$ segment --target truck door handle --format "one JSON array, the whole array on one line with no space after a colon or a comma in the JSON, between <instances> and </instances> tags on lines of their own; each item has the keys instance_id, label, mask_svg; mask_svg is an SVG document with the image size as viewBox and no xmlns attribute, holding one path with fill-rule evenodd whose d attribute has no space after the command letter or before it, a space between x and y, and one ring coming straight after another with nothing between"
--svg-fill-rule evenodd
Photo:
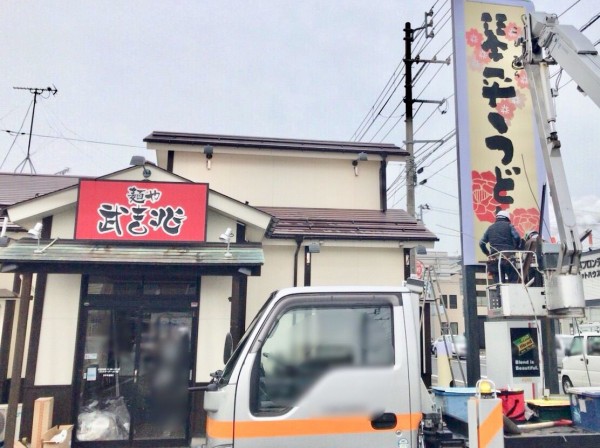
<instances>
[{"instance_id":1,"label":"truck door handle","mask_svg":"<svg viewBox=\"0 0 600 448\"><path fill-rule=\"evenodd\" d=\"M383 413L375 417L371 421L371 425L373 429L379 430L392 429L396 427L397 421L397 416L393 413Z\"/></svg>"}]
</instances>

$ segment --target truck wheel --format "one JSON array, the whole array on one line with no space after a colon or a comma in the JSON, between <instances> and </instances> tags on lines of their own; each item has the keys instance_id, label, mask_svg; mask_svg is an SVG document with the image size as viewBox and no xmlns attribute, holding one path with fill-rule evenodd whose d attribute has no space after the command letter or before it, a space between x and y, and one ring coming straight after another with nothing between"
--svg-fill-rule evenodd
<instances>
[{"instance_id":1,"label":"truck wheel","mask_svg":"<svg viewBox=\"0 0 600 448\"><path fill-rule=\"evenodd\" d=\"M565 394L568 394L568 389L573 387L573 386L572 382L568 376L564 376L562 379L562 389Z\"/></svg>"}]
</instances>

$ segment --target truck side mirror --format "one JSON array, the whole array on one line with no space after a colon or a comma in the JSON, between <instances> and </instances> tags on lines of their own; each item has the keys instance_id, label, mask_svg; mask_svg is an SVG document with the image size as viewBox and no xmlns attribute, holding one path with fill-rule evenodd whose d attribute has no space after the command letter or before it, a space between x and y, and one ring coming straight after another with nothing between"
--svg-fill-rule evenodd
<instances>
[{"instance_id":1,"label":"truck side mirror","mask_svg":"<svg viewBox=\"0 0 600 448\"><path fill-rule=\"evenodd\" d=\"M232 354L233 350L233 341L231 333L227 333L224 344L223 360L224 364L226 364L230 358Z\"/></svg>"},{"instance_id":2,"label":"truck side mirror","mask_svg":"<svg viewBox=\"0 0 600 448\"><path fill-rule=\"evenodd\" d=\"M564 354L565 352L565 356L571 356L571 350L570 348L566 348Z\"/></svg>"}]
</instances>

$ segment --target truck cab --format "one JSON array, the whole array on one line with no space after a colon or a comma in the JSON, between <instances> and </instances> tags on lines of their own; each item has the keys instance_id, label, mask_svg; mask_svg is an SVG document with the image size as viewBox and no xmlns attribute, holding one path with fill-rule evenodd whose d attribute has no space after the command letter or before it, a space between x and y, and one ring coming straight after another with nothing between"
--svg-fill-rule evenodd
<instances>
[{"instance_id":1,"label":"truck cab","mask_svg":"<svg viewBox=\"0 0 600 448\"><path fill-rule=\"evenodd\" d=\"M204 405L207 412L207 446L266 447L336 447L393 446L403 448L416 446L418 429L422 417L418 322L418 297L405 288L397 287L310 287L286 289L273 293L251 324L223 370L214 374L214 379L205 395Z\"/></svg>"}]
</instances>

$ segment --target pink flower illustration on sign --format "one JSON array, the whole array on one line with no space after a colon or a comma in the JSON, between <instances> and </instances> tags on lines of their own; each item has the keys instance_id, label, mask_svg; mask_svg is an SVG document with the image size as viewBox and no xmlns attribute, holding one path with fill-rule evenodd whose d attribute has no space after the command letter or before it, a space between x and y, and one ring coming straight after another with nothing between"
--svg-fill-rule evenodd
<instances>
[{"instance_id":1,"label":"pink flower illustration on sign","mask_svg":"<svg viewBox=\"0 0 600 448\"><path fill-rule=\"evenodd\" d=\"M505 29L505 36L508 41L514 41L519 38L522 34L522 28L518 26L513 22L509 22L506 28Z\"/></svg>"},{"instance_id":2,"label":"pink flower illustration on sign","mask_svg":"<svg viewBox=\"0 0 600 448\"><path fill-rule=\"evenodd\" d=\"M516 90L516 96L510 99L510 100L518 109L522 109L525 106L526 98L525 94L520 90Z\"/></svg>"},{"instance_id":3,"label":"pink flower illustration on sign","mask_svg":"<svg viewBox=\"0 0 600 448\"><path fill-rule=\"evenodd\" d=\"M490 171L482 172L472 171L472 198L474 211L479 221L490 222L494 222L497 208L506 209L508 205L501 204L496 200L494 198L494 187L496 183L496 176Z\"/></svg>"},{"instance_id":4,"label":"pink flower illustration on sign","mask_svg":"<svg viewBox=\"0 0 600 448\"><path fill-rule=\"evenodd\" d=\"M466 40L468 45L475 48L480 48L483 41L483 35L478 31L474 28L471 28L470 30L466 32Z\"/></svg>"},{"instance_id":5,"label":"pink flower illustration on sign","mask_svg":"<svg viewBox=\"0 0 600 448\"><path fill-rule=\"evenodd\" d=\"M489 50L487 51L483 50L480 46L474 49L474 58L479 62L484 64L488 64L491 60L490 56L489 55Z\"/></svg>"},{"instance_id":6,"label":"pink flower illustration on sign","mask_svg":"<svg viewBox=\"0 0 600 448\"><path fill-rule=\"evenodd\" d=\"M539 226L539 218L540 220L539 211L535 208L531 208L527 209L523 208L516 208L511 214L511 221L515 228L516 228L522 237L525 233L532 230L537 230Z\"/></svg>"},{"instance_id":7,"label":"pink flower illustration on sign","mask_svg":"<svg viewBox=\"0 0 600 448\"><path fill-rule=\"evenodd\" d=\"M528 88L528 81L527 74L525 70L521 69L516 72L515 76L515 80L519 88Z\"/></svg>"},{"instance_id":8,"label":"pink flower illustration on sign","mask_svg":"<svg viewBox=\"0 0 600 448\"><path fill-rule=\"evenodd\" d=\"M497 103L496 109L499 114L503 116L505 120L509 121L513 118L516 107L515 103L509 99L503 99Z\"/></svg>"}]
</instances>

